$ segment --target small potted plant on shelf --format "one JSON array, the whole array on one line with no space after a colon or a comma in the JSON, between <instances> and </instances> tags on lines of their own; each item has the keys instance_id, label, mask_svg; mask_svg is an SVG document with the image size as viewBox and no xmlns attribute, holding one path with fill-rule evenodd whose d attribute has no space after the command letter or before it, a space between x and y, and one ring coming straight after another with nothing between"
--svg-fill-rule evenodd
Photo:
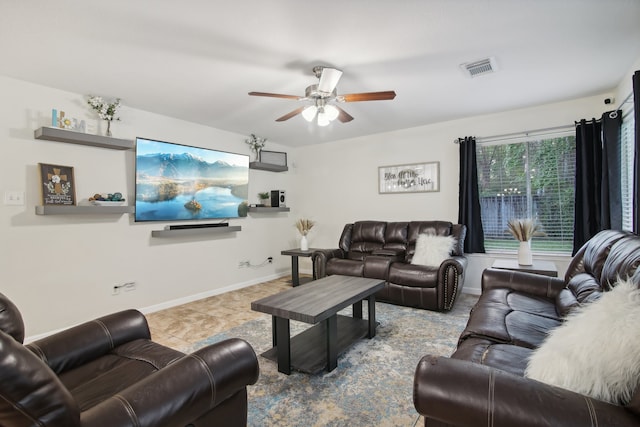
<instances>
[{"instance_id":1,"label":"small potted plant on shelf","mask_svg":"<svg viewBox=\"0 0 640 427\"><path fill-rule=\"evenodd\" d=\"M259 192L258 195L260 201L260 205L263 206L267 207L270 206L269 200L270 196L269 192Z\"/></svg>"}]
</instances>

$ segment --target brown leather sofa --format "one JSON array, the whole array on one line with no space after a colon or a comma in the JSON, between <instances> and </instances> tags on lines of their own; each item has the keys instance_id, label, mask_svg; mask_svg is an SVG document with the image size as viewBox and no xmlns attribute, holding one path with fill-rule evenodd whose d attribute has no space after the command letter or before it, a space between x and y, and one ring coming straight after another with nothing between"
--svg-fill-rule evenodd
<instances>
[{"instance_id":1,"label":"brown leather sofa","mask_svg":"<svg viewBox=\"0 0 640 427\"><path fill-rule=\"evenodd\" d=\"M530 355L543 341L547 332L561 324L564 318L574 307L594 301L621 278L629 278L640 284L640 237L634 234L608 230L597 234L578 251L570 263L564 278L554 278L526 273L493 269L484 270L482 278L482 294L472 310L466 327L459 339L457 349L450 358L426 356L418 363L414 379L414 402L416 410L425 417L425 426L640 426L640 386L627 406L620 406L593 399L575 392L545 384L525 377L524 372Z\"/></svg>"},{"instance_id":2,"label":"brown leather sofa","mask_svg":"<svg viewBox=\"0 0 640 427\"><path fill-rule=\"evenodd\" d=\"M345 225L339 241L339 248L317 250L312 255L314 278L318 279L330 275L344 275L380 279L386 281L384 289L376 294L377 300L411 307L439 311L447 311L451 309L464 284L464 274L467 261L463 249L466 226L444 221L420 221L402 222L360 221ZM457 244L449 257L438 268L411 264L417 239L420 233L427 233L443 236L454 236L457 240Z\"/></svg>"},{"instance_id":3,"label":"brown leather sofa","mask_svg":"<svg viewBox=\"0 0 640 427\"><path fill-rule=\"evenodd\" d=\"M138 311L128 310L102 317L23 346L24 332L23 320L16 306L5 296L0 293L0 425L4 427L45 426L67 427L82 426L118 427L169 426L247 426L247 386L256 383L259 373L257 358L251 346L243 340L232 339L209 346L187 355L153 342L144 316Z\"/></svg>"}]
</instances>

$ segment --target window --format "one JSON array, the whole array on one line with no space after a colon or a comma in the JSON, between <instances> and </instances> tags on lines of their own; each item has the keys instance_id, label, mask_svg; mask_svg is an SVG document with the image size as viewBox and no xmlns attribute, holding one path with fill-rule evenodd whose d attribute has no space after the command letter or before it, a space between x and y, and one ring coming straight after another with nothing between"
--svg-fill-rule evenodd
<instances>
[{"instance_id":1,"label":"window","mask_svg":"<svg viewBox=\"0 0 640 427\"><path fill-rule=\"evenodd\" d=\"M622 229L631 231L633 228L633 200L634 182L633 178L634 170L634 112L633 108L629 111L624 113L623 118L620 135L621 141L621 174L622 210Z\"/></svg>"},{"instance_id":2,"label":"window","mask_svg":"<svg viewBox=\"0 0 640 427\"><path fill-rule=\"evenodd\" d=\"M575 169L575 136L568 135L508 144L490 145L486 143L477 145L477 161L482 221L485 237L485 247L487 251L516 250L518 243L507 231L507 222L514 218L533 218L542 226L545 236L532 239L532 249L537 252L558 253L571 253L573 244Z\"/></svg>"}]
</instances>

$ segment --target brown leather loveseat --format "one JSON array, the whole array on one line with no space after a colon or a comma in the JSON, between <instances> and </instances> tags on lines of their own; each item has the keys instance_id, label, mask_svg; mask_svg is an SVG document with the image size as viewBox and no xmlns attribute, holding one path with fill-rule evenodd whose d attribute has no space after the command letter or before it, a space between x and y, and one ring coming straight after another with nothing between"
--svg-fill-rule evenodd
<instances>
[{"instance_id":1,"label":"brown leather loveseat","mask_svg":"<svg viewBox=\"0 0 640 427\"><path fill-rule=\"evenodd\" d=\"M570 263L564 278L555 278L520 272L492 269L484 270L482 278L482 294L472 310L466 327L459 339L457 350L449 357L423 356L417 367L414 379L414 403L417 411L425 417L425 426L520 426L640 426L640 377L631 378L637 385L628 403L616 405L572 391L528 378L525 372L529 360L550 331L566 322L570 313L577 307L584 309L604 295L621 279L629 279L637 287L640 281L640 236L620 231L606 230L597 234L578 251ZM586 333L584 339L593 343L594 353L601 353L602 342ZM588 364L590 360L588 353L582 353L579 357ZM615 335L620 331L604 329L605 333ZM638 324L629 324L629 328L637 329ZM608 366L619 366L612 359Z\"/></svg>"},{"instance_id":2,"label":"brown leather loveseat","mask_svg":"<svg viewBox=\"0 0 640 427\"><path fill-rule=\"evenodd\" d=\"M316 279L329 275L344 275L380 279L386 281L384 289L375 295L377 300L412 307L438 311L447 311L451 309L464 284L464 275L467 262L463 249L466 232L466 226L444 221L420 221L402 222L360 221L345 226L339 241L339 248L317 250L312 255L314 275ZM419 234L429 234L437 236L454 236L455 244L448 257L437 267L412 264Z\"/></svg>"},{"instance_id":3,"label":"brown leather loveseat","mask_svg":"<svg viewBox=\"0 0 640 427\"><path fill-rule=\"evenodd\" d=\"M239 339L232 339L209 346L187 355L153 342L144 316L136 310L127 310L99 318L26 345L22 344L24 337L24 324L18 309L8 298L0 293L0 425L6 427L40 426L70 427L81 426L119 427L172 426L247 426L247 386L256 383L259 373L257 358L249 344Z\"/></svg>"}]
</instances>

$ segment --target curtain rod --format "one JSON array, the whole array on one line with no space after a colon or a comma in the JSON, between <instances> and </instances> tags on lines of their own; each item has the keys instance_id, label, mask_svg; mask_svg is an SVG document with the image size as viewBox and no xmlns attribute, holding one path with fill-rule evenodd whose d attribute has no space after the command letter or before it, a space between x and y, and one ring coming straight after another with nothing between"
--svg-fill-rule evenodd
<instances>
[{"instance_id":1,"label":"curtain rod","mask_svg":"<svg viewBox=\"0 0 640 427\"><path fill-rule=\"evenodd\" d=\"M555 131L564 130L574 129L576 127L572 124L568 125L565 125L532 130L520 132L509 133L505 134L495 135L484 137L477 137L475 142L480 143L492 141L496 141L514 139L529 136L530 134L543 135L548 134L555 133ZM452 141L456 144L460 143L464 138L457 138Z\"/></svg>"},{"instance_id":2,"label":"curtain rod","mask_svg":"<svg viewBox=\"0 0 640 427\"><path fill-rule=\"evenodd\" d=\"M618 110L622 109L622 106L628 102L632 101L631 100L632 95L633 97L633 92L632 92L627 95L627 96L620 104L617 109Z\"/></svg>"}]
</instances>

